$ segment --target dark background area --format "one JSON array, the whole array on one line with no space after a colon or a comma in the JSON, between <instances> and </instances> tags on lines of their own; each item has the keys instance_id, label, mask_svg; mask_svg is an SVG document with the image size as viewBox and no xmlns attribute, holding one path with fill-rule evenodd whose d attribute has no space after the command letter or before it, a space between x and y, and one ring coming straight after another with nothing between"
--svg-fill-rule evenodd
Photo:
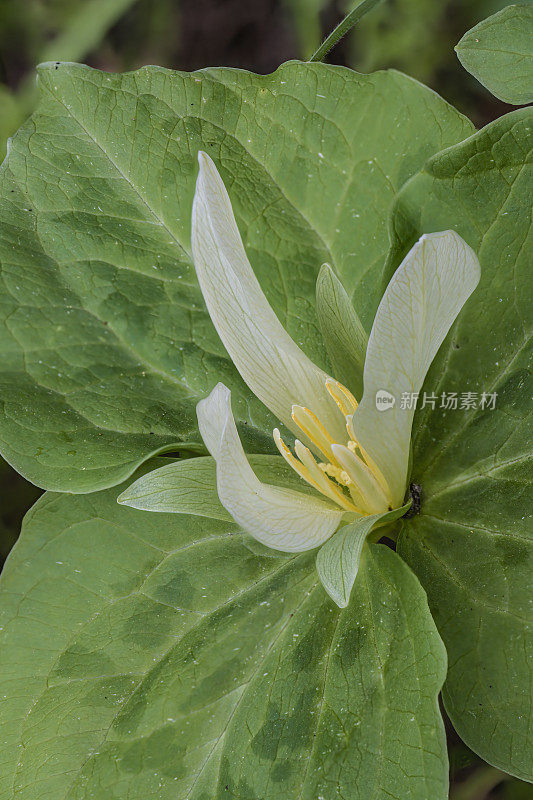
<instances>
[{"instance_id":1,"label":"dark background area","mask_svg":"<svg viewBox=\"0 0 533 800\"><path fill-rule=\"evenodd\" d=\"M229 65L262 73L272 72L282 61L308 58L324 37L355 4L354 0L0 0L0 160L5 155L6 139L22 124L36 103L35 67L41 60L78 60L105 71L126 71L148 63L187 71L209 66ZM452 49L464 33L476 23L509 4L500 0L382 0L329 55L327 61L363 72L394 67L429 85L481 127L511 109L494 98L461 67ZM511 779L483 762L463 744L448 725L453 800L533 800L532 787ZM22 517L41 493L0 459L0 568L19 534Z\"/></svg>"}]
</instances>

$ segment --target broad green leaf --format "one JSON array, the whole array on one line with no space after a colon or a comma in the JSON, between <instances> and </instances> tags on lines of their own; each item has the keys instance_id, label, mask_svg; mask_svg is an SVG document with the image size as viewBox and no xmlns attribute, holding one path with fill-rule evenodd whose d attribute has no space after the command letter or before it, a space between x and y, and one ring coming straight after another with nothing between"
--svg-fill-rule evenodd
<instances>
[{"instance_id":1,"label":"broad green leaf","mask_svg":"<svg viewBox=\"0 0 533 800\"><path fill-rule=\"evenodd\" d=\"M248 448L260 452L271 449L274 420L249 393L228 358L205 312L190 257L190 215L200 147L212 155L228 188L247 252L271 304L291 335L320 366L327 366L314 308L315 279L322 262L334 263L348 291L363 299L362 319L368 325L380 297L376 279L388 249L387 217L395 192L433 153L470 135L473 125L430 90L394 71L367 76L320 64L287 63L267 77L230 69L211 69L185 75L152 66L120 76L70 64L47 64L40 68L40 108L15 137L0 176L0 307L3 329L0 363L1 410L0 447L8 461L35 483L54 489L84 492L119 483L153 452L199 442L194 405L220 380L231 388L235 411Z\"/></svg>"},{"instance_id":2,"label":"broad green leaf","mask_svg":"<svg viewBox=\"0 0 533 800\"><path fill-rule=\"evenodd\" d=\"M363 370L368 337L355 311L352 303L344 287L328 264L324 264L318 274L316 289L316 307L318 319L328 354L332 364L335 376L347 386L359 400L363 392Z\"/></svg>"},{"instance_id":3,"label":"broad green leaf","mask_svg":"<svg viewBox=\"0 0 533 800\"><path fill-rule=\"evenodd\" d=\"M527 505L527 481L531 436L530 409L531 316L530 221L525 211L531 204L531 175L528 160L532 142L532 110L523 108L497 120L470 139L435 156L400 194L393 221L398 243L389 263L390 269L421 233L448 228L456 230L480 256L481 280L444 343L426 379L424 391L437 395L435 411L428 404L415 418L412 479L422 486L421 515L405 523L399 542L400 551L425 585L433 613L448 650L450 667L444 693L445 705L454 725L469 746L489 762L514 775L531 779L532 741L530 737L532 663L530 570L533 551ZM457 410L440 408L442 393L458 392ZM497 394L494 410L480 408L482 392ZM472 391L477 408L461 408L461 395Z\"/></svg>"},{"instance_id":4,"label":"broad green leaf","mask_svg":"<svg viewBox=\"0 0 533 800\"><path fill-rule=\"evenodd\" d=\"M523 105L533 101L533 5L529 4L511 5L479 23L462 37L455 49L462 65L499 99L515 105Z\"/></svg>"},{"instance_id":5,"label":"broad green leaf","mask_svg":"<svg viewBox=\"0 0 533 800\"><path fill-rule=\"evenodd\" d=\"M372 529L379 523L383 525L398 519L409 510L409 504L390 512L363 517L341 528L321 547L317 555L316 562L317 571L323 586L334 602L341 608L345 608L348 604L353 586L357 576L365 542Z\"/></svg>"},{"instance_id":6,"label":"broad green leaf","mask_svg":"<svg viewBox=\"0 0 533 800\"><path fill-rule=\"evenodd\" d=\"M218 498L216 482L216 465L213 457L200 457L168 463L140 477L118 497L119 503L141 510L156 512L191 514L230 521L231 517ZM280 456L252 455L249 459L250 464L261 481L303 492L316 494L315 490L298 476Z\"/></svg>"},{"instance_id":7,"label":"broad green leaf","mask_svg":"<svg viewBox=\"0 0 533 800\"><path fill-rule=\"evenodd\" d=\"M0 799L5 800L108 800L112 798L134 800L225 800L229 797L264 800L336 800L340 797L382 800L444 800L447 796L447 757L437 697L445 673L446 657L417 579L395 553L382 545L366 547L359 575L359 591L343 612L335 607L321 588L311 554L277 558L261 557L246 547L247 537L231 523L194 517L147 513L116 505L117 488L90 495L45 495L32 510L1 578L0 709Z\"/></svg>"}]
</instances>

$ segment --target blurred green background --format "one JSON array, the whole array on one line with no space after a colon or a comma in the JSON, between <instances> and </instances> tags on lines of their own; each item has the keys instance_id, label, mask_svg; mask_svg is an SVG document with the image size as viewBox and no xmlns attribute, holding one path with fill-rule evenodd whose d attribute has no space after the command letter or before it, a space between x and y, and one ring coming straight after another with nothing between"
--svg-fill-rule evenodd
<instances>
[{"instance_id":1,"label":"blurred green background","mask_svg":"<svg viewBox=\"0 0 533 800\"><path fill-rule=\"evenodd\" d=\"M326 35L355 4L354 0L0 0L0 162L5 155L7 140L30 114L36 101L35 67L39 62L51 60L82 61L105 71L124 71L152 63L176 69L191 70L212 65L229 65L264 73L272 71L284 60L308 58ZM461 67L452 49L464 33L476 23L509 4L500 0L382 0L330 54L328 61L364 72L394 66L428 85L469 116L479 128L511 108L494 98ZM449 736L452 785L451 800L533 800L532 786L513 780L483 763L461 743L450 728ZM0 569L18 535L23 515L38 497L41 491L24 480L0 459Z\"/></svg>"}]
</instances>

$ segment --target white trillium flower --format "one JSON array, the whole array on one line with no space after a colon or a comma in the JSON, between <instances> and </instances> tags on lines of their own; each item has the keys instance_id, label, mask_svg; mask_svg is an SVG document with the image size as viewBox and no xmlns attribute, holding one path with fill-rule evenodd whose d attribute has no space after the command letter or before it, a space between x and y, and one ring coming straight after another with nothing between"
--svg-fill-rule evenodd
<instances>
[{"instance_id":1,"label":"white trillium flower","mask_svg":"<svg viewBox=\"0 0 533 800\"><path fill-rule=\"evenodd\" d=\"M268 303L246 255L225 186L211 158L200 151L198 176L192 214L192 251L199 282L212 321L233 362L252 392L297 436L292 453L276 428L272 436L281 454L302 479L316 489L316 497L260 482L254 473L243 450L232 413L230 391L220 382L197 407L199 428L207 448L216 462L217 490L221 503L242 528L266 546L288 552L299 552L320 546L346 521L383 514L402 505L407 486L411 430L414 412L397 401L384 411L376 407L376 394L386 392L398 399L405 393L419 393L430 365L453 322L480 279L479 261L470 247L453 231L423 235L393 275L377 311L368 343L363 374L364 390L360 405L349 390L314 364L289 336Z\"/></svg>"}]
</instances>

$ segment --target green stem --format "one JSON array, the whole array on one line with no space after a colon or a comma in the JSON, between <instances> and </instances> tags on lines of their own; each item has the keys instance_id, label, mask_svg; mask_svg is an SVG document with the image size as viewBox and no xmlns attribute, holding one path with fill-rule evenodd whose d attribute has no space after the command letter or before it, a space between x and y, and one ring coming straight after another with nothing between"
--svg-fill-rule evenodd
<instances>
[{"instance_id":1,"label":"green stem","mask_svg":"<svg viewBox=\"0 0 533 800\"><path fill-rule=\"evenodd\" d=\"M510 777L509 775L492 766L487 765L478 769L468 778L464 782L457 786L455 790L451 795L451 800L484 800L489 792L502 782Z\"/></svg>"},{"instance_id":2,"label":"green stem","mask_svg":"<svg viewBox=\"0 0 533 800\"><path fill-rule=\"evenodd\" d=\"M310 58L308 62L318 62L322 61L330 50L337 44L339 40L349 32L365 14L382 0L360 0L356 7L350 11L334 30L329 35Z\"/></svg>"}]
</instances>

